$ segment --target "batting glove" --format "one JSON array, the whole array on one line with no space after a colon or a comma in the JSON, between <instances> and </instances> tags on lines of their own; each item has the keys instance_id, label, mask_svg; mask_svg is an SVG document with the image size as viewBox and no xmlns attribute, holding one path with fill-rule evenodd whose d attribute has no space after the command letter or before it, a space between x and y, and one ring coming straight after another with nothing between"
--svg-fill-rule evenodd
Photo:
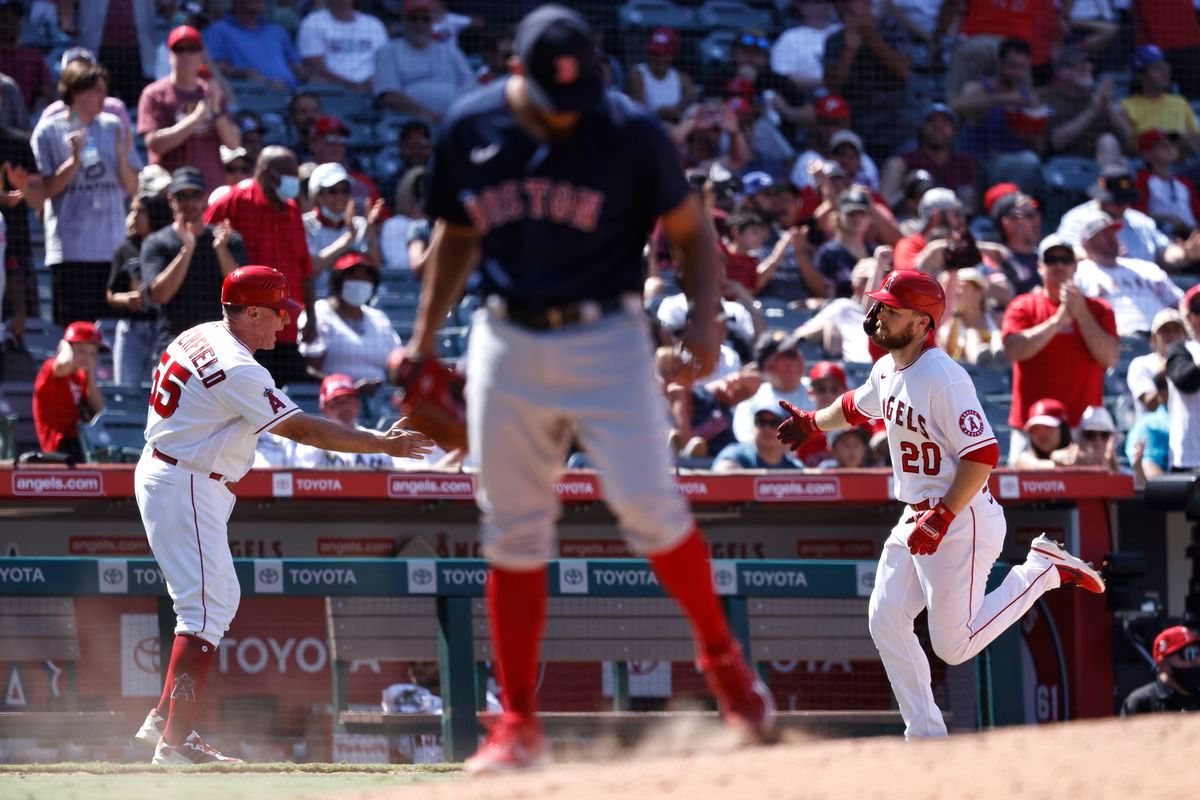
<instances>
[{"instance_id":1,"label":"batting glove","mask_svg":"<svg viewBox=\"0 0 1200 800\"><path fill-rule=\"evenodd\" d=\"M908 521L916 523L906 542L912 555L930 555L936 552L949 527L956 516L944 503L939 502L935 507L926 511L915 517L911 517Z\"/></svg>"},{"instance_id":2,"label":"batting glove","mask_svg":"<svg viewBox=\"0 0 1200 800\"><path fill-rule=\"evenodd\" d=\"M815 412L800 410L786 400L780 400L779 404L790 416L777 427L777 438L786 445L793 452L797 451L809 437L820 433L815 420Z\"/></svg>"}]
</instances>

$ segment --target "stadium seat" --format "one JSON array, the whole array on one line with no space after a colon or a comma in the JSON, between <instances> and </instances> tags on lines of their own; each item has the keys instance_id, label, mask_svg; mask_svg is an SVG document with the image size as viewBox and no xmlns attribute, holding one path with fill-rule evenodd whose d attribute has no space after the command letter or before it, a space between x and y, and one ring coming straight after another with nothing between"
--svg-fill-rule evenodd
<instances>
[{"instance_id":1,"label":"stadium seat","mask_svg":"<svg viewBox=\"0 0 1200 800\"><path fill-rule=\"evenodd\" d=\"M702 75L706 75L721 69L730 62L732 44L737 35L736 31L730 30L713 30L699 42L698 47Z\"/></svg>"},{"instance_id":2,"label":"stadium seat","mask_svg":"<svg viewBox=\"0 0 1200 800\"><path fill-rule=\"evenodd\" d=\"M47 319L29 317L26 321L24 341L25 348L34 359L39 362L55 354L63 333L63 329L55 323Z\"/></svg>"},{"instance_id":3,"label":"stadium seat","mask_svg":"<svg viewBox=\"0 0 1200 800\"><path fill-rule=\"evenodd\" d=\"M678 6L668 0L629 0L618 9L618 23L622 29L650 29L663 26L681 30L690 30L696 28L696 16L693 10Z\"/></svg>"},{"instance_id":4,"label":"stadium seat","mask_svg":"<svg viewBox=\"0 0 1200 800\"><path fill-rule=\"evenodd\" d=\"M40 449L33 421L32 402L33 382L5 382L0 385L0 414L16 416L12 434L12 446L17 454L32 450L36 451Z\"/></svg>"},{"instance_id":5,"label":"stadium seat","mask_svg":"<svg viewBox=\"0 0 1200 800\"><path fill-rule=\"evenodd\" d=\"M709 0L696 11L696 20L701 28L723 28L727 29L754 28L766 30L774 28L774 20L771 12L753 8L739 0Z\"/></svg>"},{"instance_id":6,"label":"stadium seat","mask_svg":"<svg viewBox=\"0 0 1200 800\"><path fill-rule=\"evenodd\" d=\"M127 411L111 411L107 409L90 423L79 427L80 435L86 460L99 462L132 463L137 461L145 447L145 436L146 413L144 407L135 413Z\"/></svg>"},{"instance_id":7,"label":"stadium seat","mask_svg":"<svg viewBox=\"0 0 1200 800\"><path fill-rule=\"evenodd\" d=\"M308 413L319 414L319 399L320 383L315 382L307 383L286 384L282 390L300 409Z\"/></svg>"},{"instance_id":8,"label":"stadium seat","mask_svg":"<svg viewBox=\"0 0 1200 800\"><path fill-rule=\"evenodd\" d=\"M144 426L149 395L149 387L141 386L104 385L100 387L105 403L105 415L110 413L133 416L140 416Z\"/></svg>"},{"instance_id":9,"label":"stadium seat","mask_svg":"<svg viewBox=\"0 0 1200 800\"><path fill-rule=\"evenodd\" d=\"M1056 156L1043 166L1043 175L1045 190L1043 209L1043 230L1053 230L1065 212L1087 199L1087 191L1098 179L1100 168L1095 159L1073 156Z\"/></svg>"}]
</instances>

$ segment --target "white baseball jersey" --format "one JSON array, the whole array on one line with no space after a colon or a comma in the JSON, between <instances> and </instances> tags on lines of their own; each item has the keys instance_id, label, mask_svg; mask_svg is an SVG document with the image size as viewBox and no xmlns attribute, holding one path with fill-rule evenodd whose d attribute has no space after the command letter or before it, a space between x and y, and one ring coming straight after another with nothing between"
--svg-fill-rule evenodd
<instances>
[{"instance_id":1,"label":"white baseball jersey","mask_svg":"<svg viewBox=\"0 0 1200 800\"><path fill-rule=\"evenodd\" d=\"M193 327L177 337L167 348L154 372L145 437L148 445L179 461L180 465L199 473L217 472L235 481L243 477L253 463L258 436L301 410L276 387L268 370L254 360L253 352L232 335L223 322L210 322Z\"/></svg>"},{"instance_id":2,"label":"white baseball jersey","mask_svg":"<svg viewBox=\"0 0 1200 800\"><path fill-rule=\"evenodd\" d=\"M1191 470L1200 466L1200 393L1184 393L1179 391L1173 381L1168 380L1169 440L1171 467ZM1188 341L1185 346L1195 362L1200 365L1200 343Z\"/></svg>"},{"instance_id":3,"label":"white baseball jersey","mask_svg":"<svg viewBox=\"0 0 1200 800\"><path fill-rule=\"evenodd\" d=\"M884 418L893 468L896 498L908 504L916 504L926 499L945 497L955 477L960 460L965 455L997 443L973 385L966 371L940 348L929 347L906 367L897 370L891 354L884 355L875 363L867 381L855 391L853 398L857 411L872 419Z\"/></svg>"}]
</instances>

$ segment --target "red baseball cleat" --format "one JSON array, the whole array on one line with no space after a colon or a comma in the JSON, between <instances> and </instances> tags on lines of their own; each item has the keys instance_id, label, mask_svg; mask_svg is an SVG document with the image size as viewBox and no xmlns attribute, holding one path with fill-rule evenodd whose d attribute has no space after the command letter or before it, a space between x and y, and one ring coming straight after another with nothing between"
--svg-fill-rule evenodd
<instances>
[{"instance_id":1,"label":"red baseball cleat","mask_svg":"<svg viewBox=\"0 0 1200 800\"><path fill-rule=\"evenodd\" d=\"M1075 586L1096 594L1104 593L1105 585L1102 577L1090 564L1070 554L1055 541L1043 534L1035 538L1031 544L1031 551L1040 554L1052 562L1057 569L1063 586Z\"/></svg>"},{"instance_id":2,"label":"red baseball cleat","mask_svg":"<svg viewBox=\"0 0 1200 800\"><path fill-rule=\"evenodd\" d=\"M779 740L779 734L776 724L774 701L768 689L754 674L743 657L741 648L735 643L729 651L715 658L701 658L697 665L704 674L708 687L716 699L726 724L744 734L750 742L769 745Z\"/></svg>"},{"instance_id":3,"label":"red baseball cleat","mask_svg":"<svg viewBox=\"0 0 1200 800\"><path fill-rule=\"evenodd\" d=\"M550 754L540 725L535 717L513 714L505 712L494 725L477 752L465 761L465 772L474 775L507 772L544 767L551 763Z\"/></svg>"}]
</instances>

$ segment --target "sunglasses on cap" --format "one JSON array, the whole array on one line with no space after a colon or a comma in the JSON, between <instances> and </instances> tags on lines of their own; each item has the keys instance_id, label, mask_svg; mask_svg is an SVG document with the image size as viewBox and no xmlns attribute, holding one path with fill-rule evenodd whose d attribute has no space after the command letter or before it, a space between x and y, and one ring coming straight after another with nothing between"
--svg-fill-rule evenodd
<instances>
[{"instance_id":1,"label":"sunglasses on cap","mask_svg":"<svg viewBox=\"0 0 1200 800\"><path fill-rule=\"evenodd\" d=\"M738 42L741 46L748 47L752 47L765 50L770 48L770 43L767 38L750 34L744 34L738 38Z\"/></svg>"}]
</instances>

